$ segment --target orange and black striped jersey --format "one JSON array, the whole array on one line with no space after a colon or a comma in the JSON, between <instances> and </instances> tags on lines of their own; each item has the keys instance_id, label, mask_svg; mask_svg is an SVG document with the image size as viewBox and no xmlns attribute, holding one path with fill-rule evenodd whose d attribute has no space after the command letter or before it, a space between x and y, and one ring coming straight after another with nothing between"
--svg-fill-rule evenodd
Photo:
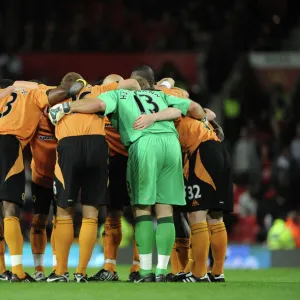
<instances>
[{"instance_id":1,"label":"orange and black striped jersey","mask_svg":"<svg viewBox=\"0 0 300 300\"><path fill-rule=\"evenodd\" d=\"M108 118L106 116L105 121L105 125L106 139L108 144L110 157L111 156L114 156L118 154L125 155L123 156L128 156L128 154L127 150L123 144L122 143L120 138L120 134L117 131L111 124Z\"/></svg>"},{"instance_id":2,"label":"orange and black striped jersey","mask_svg":"<svg viewBox=\"0 0 300 300\"><path fill-rule=\"evenodd\" d=\"M46 108L49 105L46 90L40 89L29 90L27 89L18 89L9 95L8 95L0 100L0 135L13 135L17 137L23 149L28 143L33 136L35 132L42 114L42 110Z\"/></svg>"},{"instance_id":3,"label":"orange and black striped jersey","mask_svg":"<svg viewBox=\"0 0 300 300\"><path fill-rule=\"evenodd\" d=\"M187 153L190 155L197 149L200 143L211 140L220 141L217 136L213 128L210 124L208 125L201 121L188 117L180 117L175 123L176 128L179 134L179 138L182 150L182 152Z\"/></svg>"},{"instance_id":4,"label":"orange and black striped jersey","mask_svg":"<svg viewBox=\"0 0 300 300\"><path fill-rule=\"evenodd\" d=\"M64 116L66 117L62 118L56 127L55 133L58 140L67 137L71 136L92 135L105 135L105 122L104 118L100 117L95 114L86 114L74 113ZM117 88L118 84L119 83L115 82L110 84L101 86L97 85L93 86L89 85L82 89L80 93L77 98L80 100L84 97L87 98L96 98L100 94ZM75 98L71 100L76 100ZM66 100L70 101L71 99Z\"/></svg>"},{"instance_id":5,"label":"orange and black striped jersey","mask_svg":"<svg viewBox=\"0 0 300 300\"><path fill-rule=\"evenodd\" d=\"M37 184L45 187L50 188L53 186L54 173L54 169L56 160L56 154L57 140L55 136L55 127L53 126L48 118L46 110L41 116L37 129L33 137L30 142L30 144L32 155L31 167L32 171L32 181ZM38 88L48 90L56 87L53 86L39 85Z\"/></svg>"}]
</instances>

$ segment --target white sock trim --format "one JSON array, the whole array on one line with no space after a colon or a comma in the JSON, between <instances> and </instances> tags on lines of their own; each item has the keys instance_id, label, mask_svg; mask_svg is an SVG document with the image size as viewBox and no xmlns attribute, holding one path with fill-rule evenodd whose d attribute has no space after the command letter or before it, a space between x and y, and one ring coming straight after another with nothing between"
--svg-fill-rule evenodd
<instances>
[{"instance_id":1,"label":"white sock trim","mask_svg":"<svg viewBox=\"0 0 300 300\"><path fill-rule=\"evenodd\" d=\"M11 263L12 267L19 265L22 265L22 255L12 255L10 256L11 258Z\"/></svg>"},{"instance_id":2,"label":"white sock trim","mask_svg":"<svg viewBox=\"0 0 300 300\"><path fill-rule=\"evenodd\" d=\"M44 266L44 254L33 254L34 264L35 267Z\"/></svg>"},{"instance_id":3,"label":"white sock trim","mask_svg":"<svg viewBox=\"0 0 300 300\"><path fill-rule=\"evenodd\" d=\"M158 261L157 268L160 269L167 269L170 257L171 256L165 255L159 255L158 253Z\"/></svg>"},{"instance_id":4,"label":"white sock trim","mask_svg":"<svg viewBox=\"0 0 300 300\"><path fill-rule=\"evenodd\" d=\"M138 261L133 261L133 263L131 264L136 265L140 265L140 262Z\"/></svg>"},{"instance_id":5,"label":"white sock trim","mask_svg":"<svg viewBox=\"0 0 300 300\"><path fill-rule=\"evenodd\" d=\"M108 263L116 265L116 260L106 259L105 258L105 263Z\"/></svg>"},{"instance_id":6,"label":"white sock trim","mask_svg":"<svg viewBox=\"0 0 300 300\"><path fill-rule=\"evenodd\" d=\"M56 267L57 266L57 262L56 255L52 255L52 261L53 267Z\"/></svg>"},{"instance_id":7,"label":"white sock trim","mask_svg":"<svg viewBox=\"0 0 300 300\"><path fill-rule=\"evenodd\" d=\"M144 270L152 270L152 253L148 254L139 254L140 260L140 268Z\"/></svg>"}]
</instances>

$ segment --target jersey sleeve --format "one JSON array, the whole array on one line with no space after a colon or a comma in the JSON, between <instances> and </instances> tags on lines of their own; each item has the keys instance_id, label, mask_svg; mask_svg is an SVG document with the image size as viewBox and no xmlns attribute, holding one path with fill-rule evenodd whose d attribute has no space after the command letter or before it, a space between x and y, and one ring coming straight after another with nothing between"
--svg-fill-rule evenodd
<instances>
[{"instance_id":1,"label":"jersey sleeve","mask_svg":"<svg viewBox=\"0 0 300 300\"><path fill-rule=\"evenodd\" d=\"M118 86L118 83L116 82L114 82L109 84L103 85L100 86L101 90L100 88L100 93L104 93L109 91L116 90Z\"/></svg>"},{"instance_id":2,"label":"jersey sleeve","mask_svg":"<svg viewBox=\"0 0 300 300\"><path fill-rule=\"evenodd\" d=\"M48 98L47 94L47 90L37 88L39 89L35 89L30 92L30 97L33 97L33 99L40 109L43 109L49 106Z\"/></svg>"},{"instance_id":3,"label":"jersey sleeve","mask_svg":"<svg viewBox=\"0 0 300 300\"><path fill-rule=\"evenodd\" d=\"M191 103L191 100L187 99L185 99L169 95L166 95L166 99L168 106L171 106L177 108L181 111L183 115L186 115L188 110Z\"/></svg>"},{"instance_id":4,"label":"jersey sleeve","mask_svg":"<svg viewBox=\"0 0 300 300\"><path fill-rule=\"evenodd\" d=\"M106 109L103 115L107 115L115 112L116 108L117 108L118 96L116 91L111 91L100 94L97 98L98 98L104 102L105 102L106 106Z\"/></svg>"}]
</instances>

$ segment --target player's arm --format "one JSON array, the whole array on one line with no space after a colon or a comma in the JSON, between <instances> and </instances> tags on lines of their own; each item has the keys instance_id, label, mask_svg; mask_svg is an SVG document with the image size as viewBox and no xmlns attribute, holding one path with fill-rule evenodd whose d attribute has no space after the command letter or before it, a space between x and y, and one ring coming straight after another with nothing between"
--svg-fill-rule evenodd
<instances>
[{"instance_id":1,"label":"player's arm","mask_svg":"<svg viewBox=\"0 0 300 300\"><path fill-rule=\"evenodd\" d=\"M223 141L225 137L224 134L222 127L214 120L213 120L209 122L212 126L218 137L221 141Z\"/></svg>"},{"instance_id":2,"label":"player's arm","mask_svg":"<svg viewBox=\"0 0 300 300\"><path fill-rule=\"evenodd\" d=\"M115 91L111 91L102 94L97 97L99 98L90 98L83 100L85 101L80 100L65 102L61 104L56 105L49 110L49 117L53 125L57 125L57 124L66 114L73 113L81 113L88 114L101 113L103 116L114 112L116 108L117 102L117 96Z\"/></svg>"},{"instance_id":3,"label":"player's arm","mask_svg":"<svg viewBox=\"0 0 300 300\"><path fill-rule=\"evenodd\" d=\"M48 101L49 105L52 106L56 105L56 104L78 94L81 90L81 89L87 85L86 81L82 79L77 80L77 81L70 84L62 85L55 88L47 91Z\"/></svg>"},{"instance_id":4,"label":"player's arm","mask_svg":"<svg viewBox=\"0 0 300 300\"><path fill-rule=\"evenodd\" d=\"M17 88L33 89L37 88L39 84L35 82L25 81L15 81L13 85L14 86Z\"/></svg>"},{"instance_id":5,"label":"player's arm","mask_svg":"<svg viewBox=\"0 0 300 300\"><path fill-rule=\"evenodd\" d=\"M206 114L203 108L197 103L189 99L185 99L173 96L165 95L165 100L167 101L168 105L179 109L183 115L187 115L191 117L202 121L206 121Z\"/></svg>"},{"instance_id":6,"label":"player's arm","mask_svg":"<svg viewBox=\"0 0 300 300\"><path fill-rule=\"evenodd\" d=\"M0 99L4 98L5 97L15 91L16 88L13 86L9 86L5 88L0 91Z\"/></svg>"},{"instance_id":7,"label":"player's arm","mask_svg":"<svg viewBox=\"0 0 300 300\"><path fill-rule=\"evenodd\" d=\"M178 109L173 107L169 107L159 112L151 114L146 115L142 115L137 118L132 127L136 130L142 130L149 127L150 126L155 122L162 121L174 120L180 117L182 112Z\"/></svg>"}]
</instances>

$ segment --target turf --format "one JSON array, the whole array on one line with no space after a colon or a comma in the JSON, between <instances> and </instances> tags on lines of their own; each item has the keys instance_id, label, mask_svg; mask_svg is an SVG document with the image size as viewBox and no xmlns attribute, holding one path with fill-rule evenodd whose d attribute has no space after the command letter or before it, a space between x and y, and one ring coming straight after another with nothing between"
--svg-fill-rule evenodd
<instances>
[{"instance_id":1,"label":"turf","mask_svg":"<svg viewBox=\"0 0 300 300\"><path fill-rule=\"evenodd\" d=\"M188 284L180 283L162 283L132 284L124 282L116 283L100 283L78 284L72 283L68 284L58 283L11 284L4 282L0 282L0 299L18 299L22 300L43 299L60 300L64 299L81 300L106 299L141 300L150 300L163 299L167 300L184 299L212 299L233 300L231 299L256 300L299 299L300 291L300 269L293 269L244 270L226 270L226 283L192 283ZM126 280L128 273L129 267L123 266L118 266L118 272L121 280ZM98 270L90 269L89 274L91 275Z\"/></svg>"}]
</instances>

